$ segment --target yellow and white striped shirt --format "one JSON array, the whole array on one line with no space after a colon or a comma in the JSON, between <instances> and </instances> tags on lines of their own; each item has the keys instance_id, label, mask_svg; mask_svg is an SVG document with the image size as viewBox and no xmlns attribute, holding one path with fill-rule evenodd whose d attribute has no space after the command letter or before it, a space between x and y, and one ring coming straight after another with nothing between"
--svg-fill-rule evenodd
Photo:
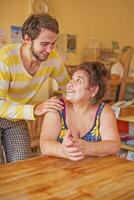
<instances>
[{"instance_id":1,"label":"yellow and white striped shirt","mask_svg":"<svg viewBox=\"0 0 134 200\"><path fill-rule=\"evenodd\" d=\"M52 51L46 61L42 62L38 70L34 76L32 76L28 73L23 65L23 64L20 57L20 49L21 45L19 44L11 44L7 46L6 46L0 50L0 118L13 119L21 119L34 120L34 116L33 111L34 105L32 105L32 100L46 79L50 76L56 80L63 91L65 90L65 86L67 83L69 79L66 69L62 61L59 56L55 50Z\"/></svg>"}]
</instances>

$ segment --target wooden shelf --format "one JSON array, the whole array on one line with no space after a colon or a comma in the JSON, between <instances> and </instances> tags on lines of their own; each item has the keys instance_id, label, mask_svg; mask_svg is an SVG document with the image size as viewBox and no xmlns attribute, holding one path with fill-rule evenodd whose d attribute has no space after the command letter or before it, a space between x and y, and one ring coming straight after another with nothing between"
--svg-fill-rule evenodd
<instances>
[{"instance_id":1,"label":"wooden shelf","mask_svg":"<svg viewBox=\"0 0 134 200\"><path fill-rule=\"evenodd\" d=\"M129 151L134 151L134 146L132 146L125 144L122 143L121 146L121 148Z\"/></svg>"},{"instance_id":2,"label":"wooden shelf","mask_svg":"<svg viewBox=\"0 0 134 200\"><path fill-rule=\"evenodd\" d=\"M125 116L123 117L119 117L118 120L130 122L134 122L134 116Z\"/></svg>"}]
</instances>

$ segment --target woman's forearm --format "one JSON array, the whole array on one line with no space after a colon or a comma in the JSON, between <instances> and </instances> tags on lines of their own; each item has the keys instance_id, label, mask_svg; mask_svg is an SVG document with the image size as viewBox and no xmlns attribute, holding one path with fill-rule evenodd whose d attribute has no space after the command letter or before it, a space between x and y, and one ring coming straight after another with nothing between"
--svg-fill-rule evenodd
<instances>
[{"instance_id":1,"label":"woman's forearm","mask_svg":"<svg viewBox=\"0 0 134 200\"><path fill-rule=\"evenodd\" d=\"M55 156L59 157L66 158L66 154L65 156L63 149L62 144L54 140L46 139L42 141L40 141L41 154L42 153L44 155Z\"/></svg>"},{"instance_id":2,"label":"woman's forearm","mask_svg":"<svg viewBox=\"0 0 134 200\"><path fill-rule=\"evenodd\" d=\"M111 141L107 141L91 142L87 143L87 146L86 155L91 156L97 156L99 157L109 155L117 154L120 148L120 142L109 140Z\"/></svg>"}]
</instances>

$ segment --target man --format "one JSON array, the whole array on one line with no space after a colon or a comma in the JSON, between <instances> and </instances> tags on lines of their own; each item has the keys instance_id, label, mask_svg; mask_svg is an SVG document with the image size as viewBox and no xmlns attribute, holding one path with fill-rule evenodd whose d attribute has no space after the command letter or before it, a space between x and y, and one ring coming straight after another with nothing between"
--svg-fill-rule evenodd
<instances>
[{"instance_id":1,"label":"man","mask_svg":"<svg viewBox=\"0 0 134 200\"><path fill-rule=\"evenodd\" d=\"M49 111L61 110L62 106L59 100L52 98L44 102L37 105L32 105L32 101L34 97L37 93L44 81L50 76L56 79L59 84L61 89L64 90L66 84L69 78L66 70L58 54L54 49L57 38L57 35L59 31L59 26L57 20L47 14L41 13L43 14L34 15L30 16L24 23L22 29L22 34L23 40L22 44L12 44L7 46L0 50L0 163L3 163L3 152L2 147L4 148L5 156L7 162L24 159L31 157L30 140L26 120L34 120L36 116L42 115Z\"/></svg>"}]
</instances>

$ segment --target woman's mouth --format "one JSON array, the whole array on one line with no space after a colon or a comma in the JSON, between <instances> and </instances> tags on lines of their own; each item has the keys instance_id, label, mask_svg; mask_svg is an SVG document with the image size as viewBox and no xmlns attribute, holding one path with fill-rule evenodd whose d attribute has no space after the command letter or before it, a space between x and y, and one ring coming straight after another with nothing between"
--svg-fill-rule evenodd
<instances>
[{"instance_id":1,"label":"woman's mouth","mask_svg":"<svg viewBox=\"0 0 134 200\"><path fill-rule=\"evenodd\" d=\"M75 92L74 90L69 90L71 89L67 90L67 93L71 93L71 94Z\"/></svg>"}]
</instances>

